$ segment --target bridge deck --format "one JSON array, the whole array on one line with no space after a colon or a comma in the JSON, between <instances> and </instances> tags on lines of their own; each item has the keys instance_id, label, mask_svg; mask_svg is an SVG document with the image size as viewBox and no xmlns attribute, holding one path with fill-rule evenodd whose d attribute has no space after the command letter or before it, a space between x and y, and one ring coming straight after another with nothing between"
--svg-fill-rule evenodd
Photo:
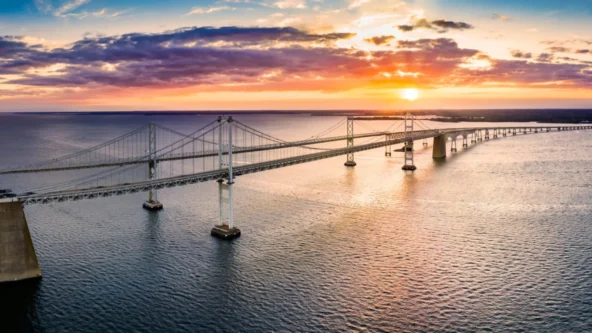
<instances>
[{"instance_id":1,"label":"bridge deck","mask_svg":"<svg viewBox=\"0 0 592 333\"><path fill-rule=\"evenodd\" d=\"M55 202L70 201L129 194L204 182L228 177L228 169L220 169L212 171L166 178L150 180L127 184L70 190L23 196L19 198L24 204L45 204ZM527 129L531 127L498 127L494 128L467 128L415 131L412 136L405 136L403 132L391 133L388 140L350 147L339 148L321 152L257 163L233 167L233 174L237 176L309 162L387 146L402 143L413 140L418 140L443 135L453 136L464 135L480 130L509 129ZM557 126L549 127L543 127L537 126L532 129L557 128Z\"/></svg>"},{"instance_id":2,"label":"bridge deck","mask_svg":"<svg viewBox=\"0 0 592 333\"><path fill-rule=\"evenodd\" d=\"M141 158L117 159L98 163L78 164L32 168L23 167L6 170L0 170L0 174L9 174L30 173L60 171L95 168L99 168L149 163L150 158L148 155ZM238 154L296 147L300 147L332 142L347 140L347 135L333 137L309 139L305 140L286 142L248 147L233 147L233 154ZM515 126L513 127L485 127L463 128L438 129L423 131L415 131L415 133L419 133L430 132L434 134L431 137L443 134L462 132L473 132L479 130L499 130L546 129L569 128L574 126ZM187 159L194 159L218 156L218 151L201 152L197 154L191 153L184 153L168 154L158 158L158 161L171 161ZM354 135L354 139L358 139L388 135L392 137L404 136L406 132L373 132Z\"/></svg>"}]
</instances>

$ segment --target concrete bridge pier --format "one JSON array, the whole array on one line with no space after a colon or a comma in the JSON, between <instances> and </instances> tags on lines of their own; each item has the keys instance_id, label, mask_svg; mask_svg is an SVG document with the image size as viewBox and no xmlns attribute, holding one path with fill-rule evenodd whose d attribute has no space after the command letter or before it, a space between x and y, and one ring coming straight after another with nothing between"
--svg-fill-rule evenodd
<instances>
[{"instance_id":1,"label":"concrete bridge pier","mask_svg":"<svg viewBox=\"0 0 592 333\"><path fill-rule=\"evenodd\" d=\"M455 136L453 137L451 137L451 152L457 152L457 137Z\"/></svg>"},{"instance_id":2,"label":"concrete bridge pier","mask_svg":"<svg viewBox=\"0 0 592 333\"><path fill-rule=\"evenodd\" d=\"M487 128L485 131L485 140L489 140L490 138L489 134L489 130Z\"/></svg>"},{"instance_id":3,"label":"concrete bridge pier","mask_svg":"<svg viewBox=\"0 0 592 333\"><path fill-rule=\"evenodd\" d=\"M41 277L41 272L29 230L22 204L20 201L12 201L12 199L0 199L0 283L5 282L16 281Z\"/></svg>"},{"instance_id":4,"label":"concrete bridge pier","mask_svg":"<svg viewBox=\"0 0 592 333\"><path fill-rule=\"evenodd\" d=\"M445 135L442 135L434 137L433 146L433 152L432 157L435 159L445 158L446 156L446 146L447 138Z\"/></svg>"},{"instance_id":5,"label":"concrete bridge pier","mask_svg":"<svg viewBox=\"0 0 592 333\"><path fill-rule=\"evenodd\" d=\"M392 155L392 147L391 145L387 145L386 147L385 145L385 157L391 157ZM385 141L387 141L389 140L388 136L385 136Z\"/></svg>"},{"instance_id":6,"label":"concrete bridge pier","mask_svg":"<svg viewBox=\"0 0 592 333\"><path fill-rule=\"evenodd\" d=\"M468 146L467 137L466 133L464 136L463 134L463 148L467 148Z\"/></svg>"}]
</instances>

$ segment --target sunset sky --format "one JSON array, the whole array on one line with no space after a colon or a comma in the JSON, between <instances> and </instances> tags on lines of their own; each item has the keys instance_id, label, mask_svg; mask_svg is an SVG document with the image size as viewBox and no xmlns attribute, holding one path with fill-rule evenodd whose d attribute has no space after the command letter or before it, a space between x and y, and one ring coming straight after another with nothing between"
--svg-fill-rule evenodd
<instances>
[{"instance_id":1,"label":"sunset sky","mask_svg":"<svg viewBox=\"0 0 592 333\"><path fill-rule=\"evenodd\" d=\"M223 0L216 1L105 0L0 0L0 111L185 110L252 110L283 109L294 110L359 109L552 108L592 108L592 0L532 1L517 0L495 1L465 0L430 1L366 0ZM418 99L409 101L409 91L418 93Z\"/></svg>"}]
</instances>

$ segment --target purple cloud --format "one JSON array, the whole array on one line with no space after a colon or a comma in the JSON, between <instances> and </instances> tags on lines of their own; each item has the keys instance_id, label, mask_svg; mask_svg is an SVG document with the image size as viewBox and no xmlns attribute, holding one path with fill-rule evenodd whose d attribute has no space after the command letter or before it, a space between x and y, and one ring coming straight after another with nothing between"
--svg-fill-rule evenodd
<instances>
[{"instance_id":1,"label":"purple cloud","mask_svg":"<svg viewBox=\"0 0 592 333\"><path fill-rule=\"evenodd\" d=\"M337 47L334 42L353 35L346 33L313 34L293 28L249 28L231 27L219 28L203 27L176 30L159 34L133 34L82 39L66 47L50 50L28 45L16 37L1 37L0 42L0 73L20 74L21 78L8 82L31 86L84 87L142 87L173 88L197 86L211 86L219 90L228 89L229 83L245 83L241 87L269 84L270 89L293 85L306 80L320 78L337 82L348 82L348 87L377 81L384 85L412 81L422 86L437 86L444 82L448 85L479 84L490 81L499 82L518 82L526 85L561 79L586 87L591 86L591 76L586 72L587 64L568 64L552 63L553 54L542 53L537 59L540 63L530 63L520 60L501 61L489 58L478 50L461 48L454 39L447 38L408 40L398 40L394 49L374 51ZM30 69L43 68L58 63L66 65L57 76L28 74ZM492 64L490 69L475 71L459 66L475 58L488 60ZM391 41L395 36L377 36L368 40L378 45ZM533 54L513 50L513 57L531 59ZM325 84L327 90L345 89L343 85ZM397 72L420 73L414 76L396 76ZM394 73L386 82L383 72ZM298 89L313 89L308 85L300 85ZM308 47L308 42L314 42L316 47Z\"/></svg>"},{"instance_id":2,"label":"purple cloud","mask_svg":"<svg viewBox=\"0 0 592 333\"><path fill-rule=\"evenodd\" d=\"M457 22L445 20L436 20L431 22L424 18L415 20L411 25L401 25L397 26L398 30L405 32L409 32L418 29L430 29L438 31L440 33L444 33L451 29L458 30L473 29L474 27L467 23L461 22Z\"/></svg>"},{"instance_id":3,"label":"purple cloud","mask_svg":"<svg viewBox=\"0 0 592 333\"><path fill-rule=\"evenodd\" d=\"M529 59L533 58L532 57L532 53L528 52L523 52L519 50L512 50L511 53L514 58Z\"/></svg>"}]
</instances>

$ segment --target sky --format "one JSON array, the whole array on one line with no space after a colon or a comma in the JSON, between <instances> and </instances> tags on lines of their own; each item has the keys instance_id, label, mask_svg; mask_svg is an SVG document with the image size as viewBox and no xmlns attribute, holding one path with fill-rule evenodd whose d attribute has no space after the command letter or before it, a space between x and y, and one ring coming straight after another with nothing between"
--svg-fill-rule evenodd
<instances>
[{"instance_id":1,"label":"sky","mask_svg":"<svg viewBox=\"0 0 592 333\"><path fill-rule=\"evenodd\" d=\"M215 110L346 110L529 108L592 108L592 0L533 1L521 0L490 1L474 0L200 0L11 0L0 2L0 112L22 111Z\"/></svg>"}]
</instances>

